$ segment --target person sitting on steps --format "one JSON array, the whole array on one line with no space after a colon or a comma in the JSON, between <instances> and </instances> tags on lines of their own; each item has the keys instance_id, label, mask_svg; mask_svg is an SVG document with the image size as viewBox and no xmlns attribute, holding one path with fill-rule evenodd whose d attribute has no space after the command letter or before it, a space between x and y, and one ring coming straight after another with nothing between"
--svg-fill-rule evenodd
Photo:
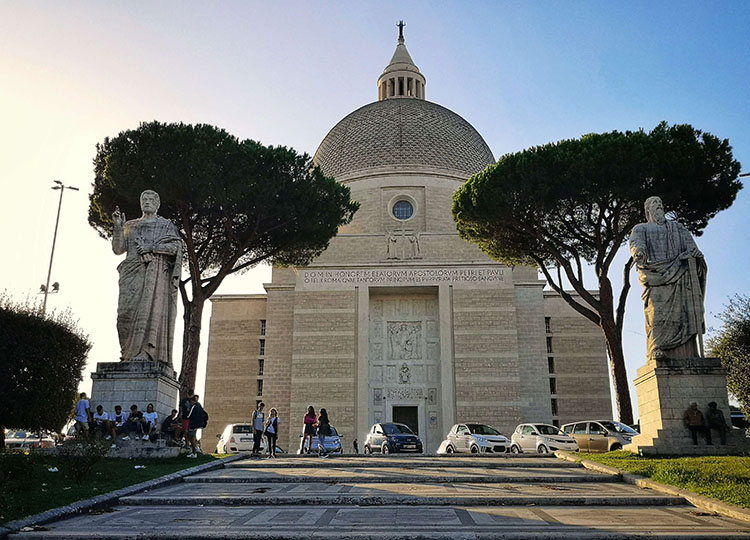
<instances>
[{"instance_id":1,"label":"person sitting on steps","mask_svg":"<svg viewBox=\"0 0 750 540\"><path fill-rule=\"evenodd\" d=\"M706 444L711 445L712 443L710 429L705 428L705 422L703 414L698 408L697 402L692 402L686 411L683 416L683 421L685 425L690 431L694 446L698 444L697 435L699 432L703 434L706 440Z\"/></svg>"}]
</instances>

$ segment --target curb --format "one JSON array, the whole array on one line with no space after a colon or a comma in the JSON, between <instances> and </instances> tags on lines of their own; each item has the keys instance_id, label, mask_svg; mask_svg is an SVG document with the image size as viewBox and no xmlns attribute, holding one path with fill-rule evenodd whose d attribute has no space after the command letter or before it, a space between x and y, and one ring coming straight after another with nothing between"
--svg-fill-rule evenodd
<instances>
[{"instance_id":1,"label":"curb","mask_svg":"<svg viewBox=\"0 0 750 540\"><path fill-rule=\"evenodd\" d=\"M227 463L245 458L244 454L236 454L231 456L185 469L160 477L87 499L77 501L68 505L48 510L44 512L0 525L0 539L5 539L9 534L17 532L26 527L32 527L56 521L97 508L117 503L120 497L136 494L140 492L166 486L181 481L184 477L199 473L221 468Z\"/></svg>"},{"instance_id":2,"label":"curb","mask_svg":"<svg viewBox=\"0 0 750 540\"><path fill-rule=\"evenodd\" d=\"M580 462L585 468L606 474L619 477L625 482L641 488L651 489L658 492L682 497L695 507L743 521L750 522L750 510L733 504L727 503L680 488L654 481L642 476L624 472L612 467L583 459L568 453L556 450L555 454L558 458L569 461Z\"/></svg>"}]
</instances>

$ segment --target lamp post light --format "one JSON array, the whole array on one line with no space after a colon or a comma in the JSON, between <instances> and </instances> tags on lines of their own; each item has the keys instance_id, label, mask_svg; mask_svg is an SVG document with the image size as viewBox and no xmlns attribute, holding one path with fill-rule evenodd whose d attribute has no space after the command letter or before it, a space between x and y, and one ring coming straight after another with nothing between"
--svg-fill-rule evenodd
<instances>
[{"instance_id":1,"label":"lamp post light","mask_svg":"<svg viewBox=\"0 0 750 540\"><path fill-rule=\"evenodd\" d=\"M44 298L42 310L42 316L44 317L46 310L47 298L49 293L51 273L54 254L60 214L64 190L69 188L70 190L79 191L79 188L71 186L65 186L60 180L52 180L56 185L50 188L54 190L60 190L60 196L57 213L55 228L48 272L46 283L43 290L44 294ZM57 288L59 289L59 284Z\"/></svg>"}]
</instances>

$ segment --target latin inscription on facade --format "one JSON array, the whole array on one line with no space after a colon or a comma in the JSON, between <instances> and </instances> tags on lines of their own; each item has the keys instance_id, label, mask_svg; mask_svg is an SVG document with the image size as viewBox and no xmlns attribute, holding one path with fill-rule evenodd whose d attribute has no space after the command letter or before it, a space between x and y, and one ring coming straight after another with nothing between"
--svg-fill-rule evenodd
<instances>
[{"instance_id":1,"label":"latin inscription on facade","mask_svg":"<svg viewBox=\"0 0 750 540\"><path fill-rule=\"evenodd\" d=\"M502 267L435 267L433 268L389 268L367 269L299 269L297 277L297 289L317 290L326 289L346 289L358 286L417 286L447 284L457 285L492 286L511 286L506 280L505 273L507 269Z\"/></svg>"}]
</instances>

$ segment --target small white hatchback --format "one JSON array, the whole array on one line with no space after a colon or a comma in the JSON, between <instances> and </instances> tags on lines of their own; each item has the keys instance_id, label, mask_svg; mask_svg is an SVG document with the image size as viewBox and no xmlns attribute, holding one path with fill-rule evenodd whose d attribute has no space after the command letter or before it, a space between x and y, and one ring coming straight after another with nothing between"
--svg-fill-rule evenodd
<instances>
[{"instance_id":1,"label":"small white hatchback","mask_svg":"<svg viewBox=\"0 0 750 540\"><path fill-rule=\"evenodd\" d=\"M562 431L553 425L536 423L529 423L518 425L511 437L511 452L516 453L530 452L544 454L559 450L578 451L579 447L575 439Z\"/></svg>"},{"instance_id":2,"label":"small white hatchback","mask_svg":"<svg viewBox=\"0 0 750 540\"><path fill-rule=\"evenodd\" d=\"M479 453L505 453L508 449L509 442L507 438L500 433L500 431L489 425L476 423L466 423L464 424L457 424L452 427L446 438L441 444L437 452L439 454L448 454L465 452L478 454Z\"/></svg>"}]
</instances>

